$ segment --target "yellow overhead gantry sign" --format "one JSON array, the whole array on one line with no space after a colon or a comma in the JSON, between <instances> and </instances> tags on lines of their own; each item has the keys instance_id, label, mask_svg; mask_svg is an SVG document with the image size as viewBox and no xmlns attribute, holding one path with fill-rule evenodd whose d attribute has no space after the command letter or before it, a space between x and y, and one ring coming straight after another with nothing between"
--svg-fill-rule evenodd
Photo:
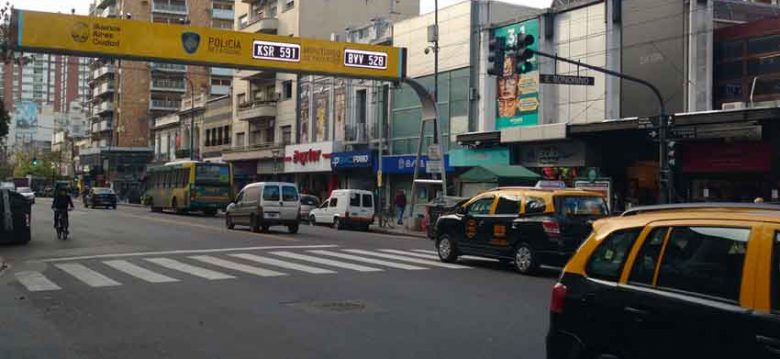
<instances>
[{"instance_id":1,"label":"yellow overhead gantry sign","mask_svg":"<svg viewBox=\"0 0 780 359\"><path fill-rule=\"evenodd\" d=\"M11 47L22 51L57 53L95 57L113 57L137 60L182 63L205 66L247 69L274 70L293 73L304 73L400 81L406 77L406 50L402 48L299 38L266 34L229 31L183 25L161 24L142 21L69 15L19 10L14 10L11 22Z\"/></svg>"}]
</instances>

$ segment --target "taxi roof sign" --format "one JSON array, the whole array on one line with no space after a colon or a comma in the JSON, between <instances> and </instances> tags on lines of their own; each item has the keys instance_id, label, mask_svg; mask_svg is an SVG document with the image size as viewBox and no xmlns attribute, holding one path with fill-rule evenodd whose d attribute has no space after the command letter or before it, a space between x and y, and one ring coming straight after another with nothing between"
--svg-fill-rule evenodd
<instances>
[{"instance_id":1,"label":"taxi roof sign","mask_svg":"<svg viewBox=\"0 0 780 359\"><path fill-rule=\"evenodd\" d=\"M21 10L14 10L11 22L11 48L28 51L69 54L81 56L122 58L135 60L180 63L205 66L327 75L370 79L403 80L406 76L406 49L394 47L301 38L255 33L240 32L173 24L161 24L144 21L59 14Z\"/></svg>"}]
</instances>

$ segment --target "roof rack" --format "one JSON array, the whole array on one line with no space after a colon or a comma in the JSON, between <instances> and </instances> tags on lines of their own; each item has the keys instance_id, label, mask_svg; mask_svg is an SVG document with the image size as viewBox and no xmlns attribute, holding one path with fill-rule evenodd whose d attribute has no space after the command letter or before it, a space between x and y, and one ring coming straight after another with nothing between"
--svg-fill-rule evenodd
<instances>
[{"instance_id":1,"label":"roof rack","mask_svg":"<svg viewBox=\"0 0 780 359\"><path fill-rule=\"evenodd\" d=\"M621 216L627 216L636 215L642 213L684 209L754 209L761 210L780 211L780 205L763 203L751 203L729 202L704 202L700 203L685 203L658 205L641 206L624 211Z\"/></svg>"}]
</instances>

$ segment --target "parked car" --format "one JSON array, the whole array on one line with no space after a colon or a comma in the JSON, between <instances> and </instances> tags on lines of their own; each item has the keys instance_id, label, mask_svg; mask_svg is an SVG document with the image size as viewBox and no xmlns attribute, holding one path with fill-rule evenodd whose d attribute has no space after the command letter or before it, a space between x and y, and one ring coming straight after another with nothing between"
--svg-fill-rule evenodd
<instances>
[{"instance_id":1,"label":"parked car","mask_svg":"<svg viewBox=\"0 0 780 359\"><path fill-rule=\"evenodd\" d=\"M32 204L34 204L36 196L35 195L31 188L27 187L18 187L16 191L16 192L20 194L27 200Z\"/></svg>"},{"instance_id":2,"label":"parked car","mask_svg":"<svg viewBox=\"0 0 780 359\"><path fill-rule=\"evenodd\" d=\"M454 263L460 255L474 255L495 258L507 262L514 262L517 271L524 274L533 274L540 265L563 266L590 232L592 221L609 215L606 203L601 193L572 189L547 189L516 187L506 187L487 191L472 198L456 209L454 214L440 216L436 224L436 248L441 261Z\"/></svg>"},{"instance_id":3,"label":"parked car","mask_svg":"<svg viewBox=\"0 0 780 359\"><path fill-rule=\"evenodd\" d=\"M309 215L311 210L318 208L320 205L320 201L316 196L304 194L301 194L300 197L301 206L301 210L300 217L305 220L309 220Z\"/></svg>"},{"instance_id":4,"label":"parked car","mask_svg":"<svg viewBox=\"0 0 780 359\"><path fill-rule=\"evenodd\" d=\"M764 359L780 357L780 207L769 205L726 203L697 203L634 208L617 217L596 221L593 233L566 266L553 290L549 331L547 337L547 357L551 359L564 358L740 358Z\"/></svg>"},{"instance_id":5,"label":"parked car","mask_svg":"<svg viewBox=\"0 0 780 359\"><path fill-rule=\"evenodd\" d=\"M358 228L364 231L368 231L371 223L373 223L375 211L374 206L374 197L372 192L366 190L346 189L334 190L331 195L319 208L311 210L309 217L310 222L314 224L330 224L335 228L340 230L348 227Z\"/></svg>"},{"instance_id":6,"label":"parked car","mask_svg":"<svg viewBox=\"0 0 780 359\"><path fill-rule=\"evenodd\" d=\"M250 184L244 187L233 202L228 205L225 216L227 229L233 229L235 225L244 225L249 226L251 230L256 232L260 230L266 231L272 226L287 226L290 233L297 233L299 229L301 204L296 184L283 182L260 182Z\"/></svg>"},{"instance_id":7,"label":"parked car","mask_svg":"<svg viewBox=\"0 0 780 359\"><path fill-rule=\"evenodd\" d=\"M95 187L90 189L86 197L85 207L89 207L96 208L99 206L106 208L110 208L117 209L117 196L113 190L114 189L103 187Z\"/></svg>"}]
</instances>

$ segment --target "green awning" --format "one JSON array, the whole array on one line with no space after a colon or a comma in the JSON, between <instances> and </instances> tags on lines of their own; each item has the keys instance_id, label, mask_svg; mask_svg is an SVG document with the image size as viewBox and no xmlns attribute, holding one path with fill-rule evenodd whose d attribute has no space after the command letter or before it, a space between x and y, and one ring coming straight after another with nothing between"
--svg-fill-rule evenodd
<instances>
[{"instance_id":1,"label":"green awning","mask_svg":"<svg viewBox=\"0 0 780 359\"><path fill-rule=\"evenodd\" d=\"M541 179L541 176L530 170L522 166L516 165L487 165L485 166L477 166L463 173L460 177L461 182L492 183L492 182L496 183L509 180L527 180L529 181Z\"/></svg>"}]
</instances>

